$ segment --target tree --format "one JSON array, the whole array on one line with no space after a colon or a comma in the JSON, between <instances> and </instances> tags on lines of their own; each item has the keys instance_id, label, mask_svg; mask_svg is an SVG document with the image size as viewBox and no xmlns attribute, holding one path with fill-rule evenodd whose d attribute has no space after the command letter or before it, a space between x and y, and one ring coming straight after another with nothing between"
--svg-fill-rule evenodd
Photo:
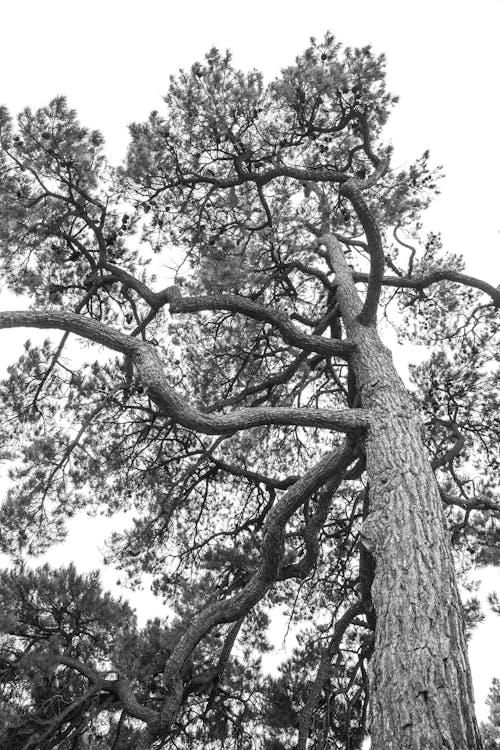
<instances>
[{"instance_id":1,"label":"tree","mask_svg":"<svg viewBox=\"0 0 500 750\"><path fill-rule=\"evenodd\" d=\"M421 214L438 188L426 154L404 171L391 167L391 148L380 139L395 98L385 90L384 60L367 49L344 49L328 34L267 87L256 70L243 75L217 50L170 81L164 117L154 111L146 123L133 125L126 165L114 170L105 161L101 134L82 128L62 97L37 111L23 110L15 128L6 112L1 115L1 250L4 284L31 299L30 309L0 313L0 328L27 327L64 332L58 343L30 344L2 384L4 459L10 461L12 482L1 510L2 549L15 557L16 567L2 576L2 681L5 697L3 743L10 747L174 747L359 748L368 726L374 749L482 748L474 713L464 625L481 619L475 600L462 607L455 573L498 560L498 372L495 365L500 291L466 274L461 256L443 252L439 235L422 231ZM103 594L96 576L78 576L74 568L31 571L22 562L64 536L65 520L83 509L112 513L133 508L133 528L113 535L108 555L135 586L146 572L173 612L139 630L128 606ZM260 669L270 611L285 607L301 632L297 650L273 679ZM413 390L406 390L378 333L387 320L401 339L431 347L430 359L412 369ZM71 334L99 346L97 361L78 367L67 354ZM174 285L164 283L174 267Z\"/></svg>"}]
</instances>

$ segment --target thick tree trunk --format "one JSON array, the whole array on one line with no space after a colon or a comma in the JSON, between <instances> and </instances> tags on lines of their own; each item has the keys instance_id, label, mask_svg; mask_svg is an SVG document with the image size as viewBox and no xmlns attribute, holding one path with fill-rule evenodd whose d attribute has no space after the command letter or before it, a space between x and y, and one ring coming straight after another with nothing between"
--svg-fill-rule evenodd
<instances>
[{"instance_id":1,"label":"thick tree trunk","mask_svg":"<svg viewBox=\"0 0 500 750\"><path fill-rule=\"evenodd\" d=\"M357 319L361 304L342 252L333 241L325 243L336 273L337 295L349 339L357 345L352 361L363 407L371 411L373 420L366 441L367 471L370 489L370 510L362 529L362 542L375 558L376 569L371 594L377 618L374 653L370 666L371 736L373 750L479 750L482 746L475 718L473 697L459 593L457 587L449 537L436 481L422 442L420 422L405 388L394 367L390 353L380 341L375 327L362 326Z\"/></svg>"}]
</instances>

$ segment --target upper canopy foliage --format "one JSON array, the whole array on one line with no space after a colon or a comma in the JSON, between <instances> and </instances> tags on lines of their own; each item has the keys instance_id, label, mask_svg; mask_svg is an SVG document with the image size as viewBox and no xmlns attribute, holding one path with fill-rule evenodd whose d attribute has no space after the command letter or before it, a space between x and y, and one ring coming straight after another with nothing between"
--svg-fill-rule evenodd
<instances>
[{"instance_id":1,"label":"upper canopy foliage","mask_svg":"<svg viewBox=\"0 0 500 750\"><path fill-rule=\"evenodd\" d=\"M381 132L396 99L385 90L385 60L368 49L344 49L328 34L267 86L258 72L242 73L217 49L170 81L165 110L132 127L127 161L117 170L106 164L101 134L83 128L62 97L37 111L23 110L15 125L3 110L0 122L0 253L4 285L29 300L34 318L0 318L1 327L24 324L64 330L61 340L29 344L1 386L3 457L10 462L11 482L0 515L3 548L19 565L0 580L3 633L0 670L5 699L2 741L10 748L50 747L139 748L148 726L150 746L205 747L292 747L297 729L332 747L358 748L365 726L366 661L373 622L365 592L370 560L359 561L359 533L367 502L362 438L363 412L352 373L330 257L321 238L329 233L341 246L364 298L363 321L374 326L376 313L395 327L400 338L434 347L430 359L412 370L415 402L420 410L462 569L498 560L498 487L490 469L498 466L498 290L465 275L461 257L443 254L438 235L423 236L420 215L435 193L439 170L430 169L426 153L407 169L394 170ZM21 562L64 536L66 519L84 509L108 513L129 509L135 517L131 527L110 539L108 557L137 586L146 572L174 614L138 629L129 607L102 594L96 576L81 577L72 569L28 571ZM272 680L259 671L271 609L279 606L304 627L296 651ZM77 351L68 341L71 331L103 345L105 350ZM153 350L161 384L147 380L141 357ZM325 680L310 686L319 658L334 663ZM168 732L164 721L173 692L179 704ZM208 625L192 635L200 610ZM479 618L474 603L469 608L471 624Z\"/></svg>"}]
</instances>

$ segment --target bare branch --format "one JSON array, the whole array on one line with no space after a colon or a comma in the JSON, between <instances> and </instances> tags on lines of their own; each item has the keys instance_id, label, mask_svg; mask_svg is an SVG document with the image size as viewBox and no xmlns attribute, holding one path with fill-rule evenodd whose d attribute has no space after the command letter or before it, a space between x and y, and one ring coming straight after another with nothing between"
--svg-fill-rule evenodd
<instances>
[{"instance_id":1,"label":"bare branch","mask_svg":"<svg viewBox=\"0 0 500 750\"><path fill-rule=\"evenodd\" d=\"M382 278L381 284L384 286L421 290L441 281L448 281L477 289L484 292L489 295L495 307L500 308L500 289L484 281L468 275L448 269L439 269L424 276L406 277L398 277L386 276ZM369 282L369 275L364 273L356 272L353 274L354 282Z\"/></svg>"},{"instance_id":2,"label":"bare branch","mask_svg":"<svg viewBox=\"0 0 500 750\"><path fill-rule=\"evenodd\" d=\"M304 168L281 165L281 166L258 172L240 171L238 175L233 177L222 178L209 174L194 173L190 175L182 176L160 188L151 196L150 201L165 191L177 186L194 187L200 185L211 185L221 189L235 187L252 182L261 187L280 177L287 177L301 181L309 181L335 183L342 184L351 178L349 174L320 165L318 167Z\"/></svg>"},{"instance_id":3,"label":"bare branch","mask_svg":"<svg viewBox=\"0 0 500 750\"><path fill-rule=\"evenodd\" d=\"M449 464L461 453L465 446L465 438L458 428L456 424L447 420L436 419L433 421L449 429L453 434L455 441L452 447L443 455L437 457L432 460L431 465L434 470Z\"/></svg>"},{"instance_id":4,"label":"bare branch","mask_svg":"<svg viewBox=\"0 0 500 750\"><path fill-rule=\"evenodd\" d=\"M337 472L322 490L319 495L316 511L311 515L302 531L305 548L305 553L301 560L294 564L284 567L281 572L280 579L284 580L285 578L297 577L302 579L306 578L313 569L317 562L320 550L319 537L320 532L327 518L333 496L345 477L345 472Z\"/></svg>"},{"instance_id":5,"label":"bare branch","mask_svg":"<svg viewBox=\"0 0 500 750\"><path fill-rule=\"evenodd\" d=\"M24 327L28 328L64 330L75 334L113 350L126 354L133 354L138 343L125 334L115 330L108 326L92 319L69 311L59 311L55 310L35 311L28 310L26 311L9 311L0 313L0 329L4 329Z\"/></svg>"},{"instance_id":6,"label":"bare branch","mask_svg":"<svg viewBox=\"0 0 500 750\"><path fill-rule=\"evenodd\" d=\"M281 480L264 474L231 464L208 453L208 457L211 463L222 471L235 476L243 477L256 484L261 484L278 489L288 489L298 478L297 474Z\"/></svg>"}]
</instances>

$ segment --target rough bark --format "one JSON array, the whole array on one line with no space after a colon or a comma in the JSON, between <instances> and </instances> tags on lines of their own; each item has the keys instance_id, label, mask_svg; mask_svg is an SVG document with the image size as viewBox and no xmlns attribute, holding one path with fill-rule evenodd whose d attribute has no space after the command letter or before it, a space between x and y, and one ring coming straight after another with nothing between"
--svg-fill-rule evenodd
<instances>
[{"instance_id":1,"label":"rough bark","mask_svg":"<svg viewBox=\"0 0 500 750\"><path fill-rule=\"evenodd\" d=\"M452 558L450 541L437 484L421 438L421 425L404 386L394 367L390 353L380 340L375 326L365 326L359 320L361 303L342 252L332 237L326 237L324 243L336 277L338 299L348 337L357 346L351 361L364 408L370 410L371 418L366 440L367 473L370 487L370 509L362 529L362 543L374 557L376 567L371 593L376 616L375 650L370 664L371 736L373 750L479 750L482 746L474 714L474 704L461 607Z\"/></svg>"}]
</instances>

